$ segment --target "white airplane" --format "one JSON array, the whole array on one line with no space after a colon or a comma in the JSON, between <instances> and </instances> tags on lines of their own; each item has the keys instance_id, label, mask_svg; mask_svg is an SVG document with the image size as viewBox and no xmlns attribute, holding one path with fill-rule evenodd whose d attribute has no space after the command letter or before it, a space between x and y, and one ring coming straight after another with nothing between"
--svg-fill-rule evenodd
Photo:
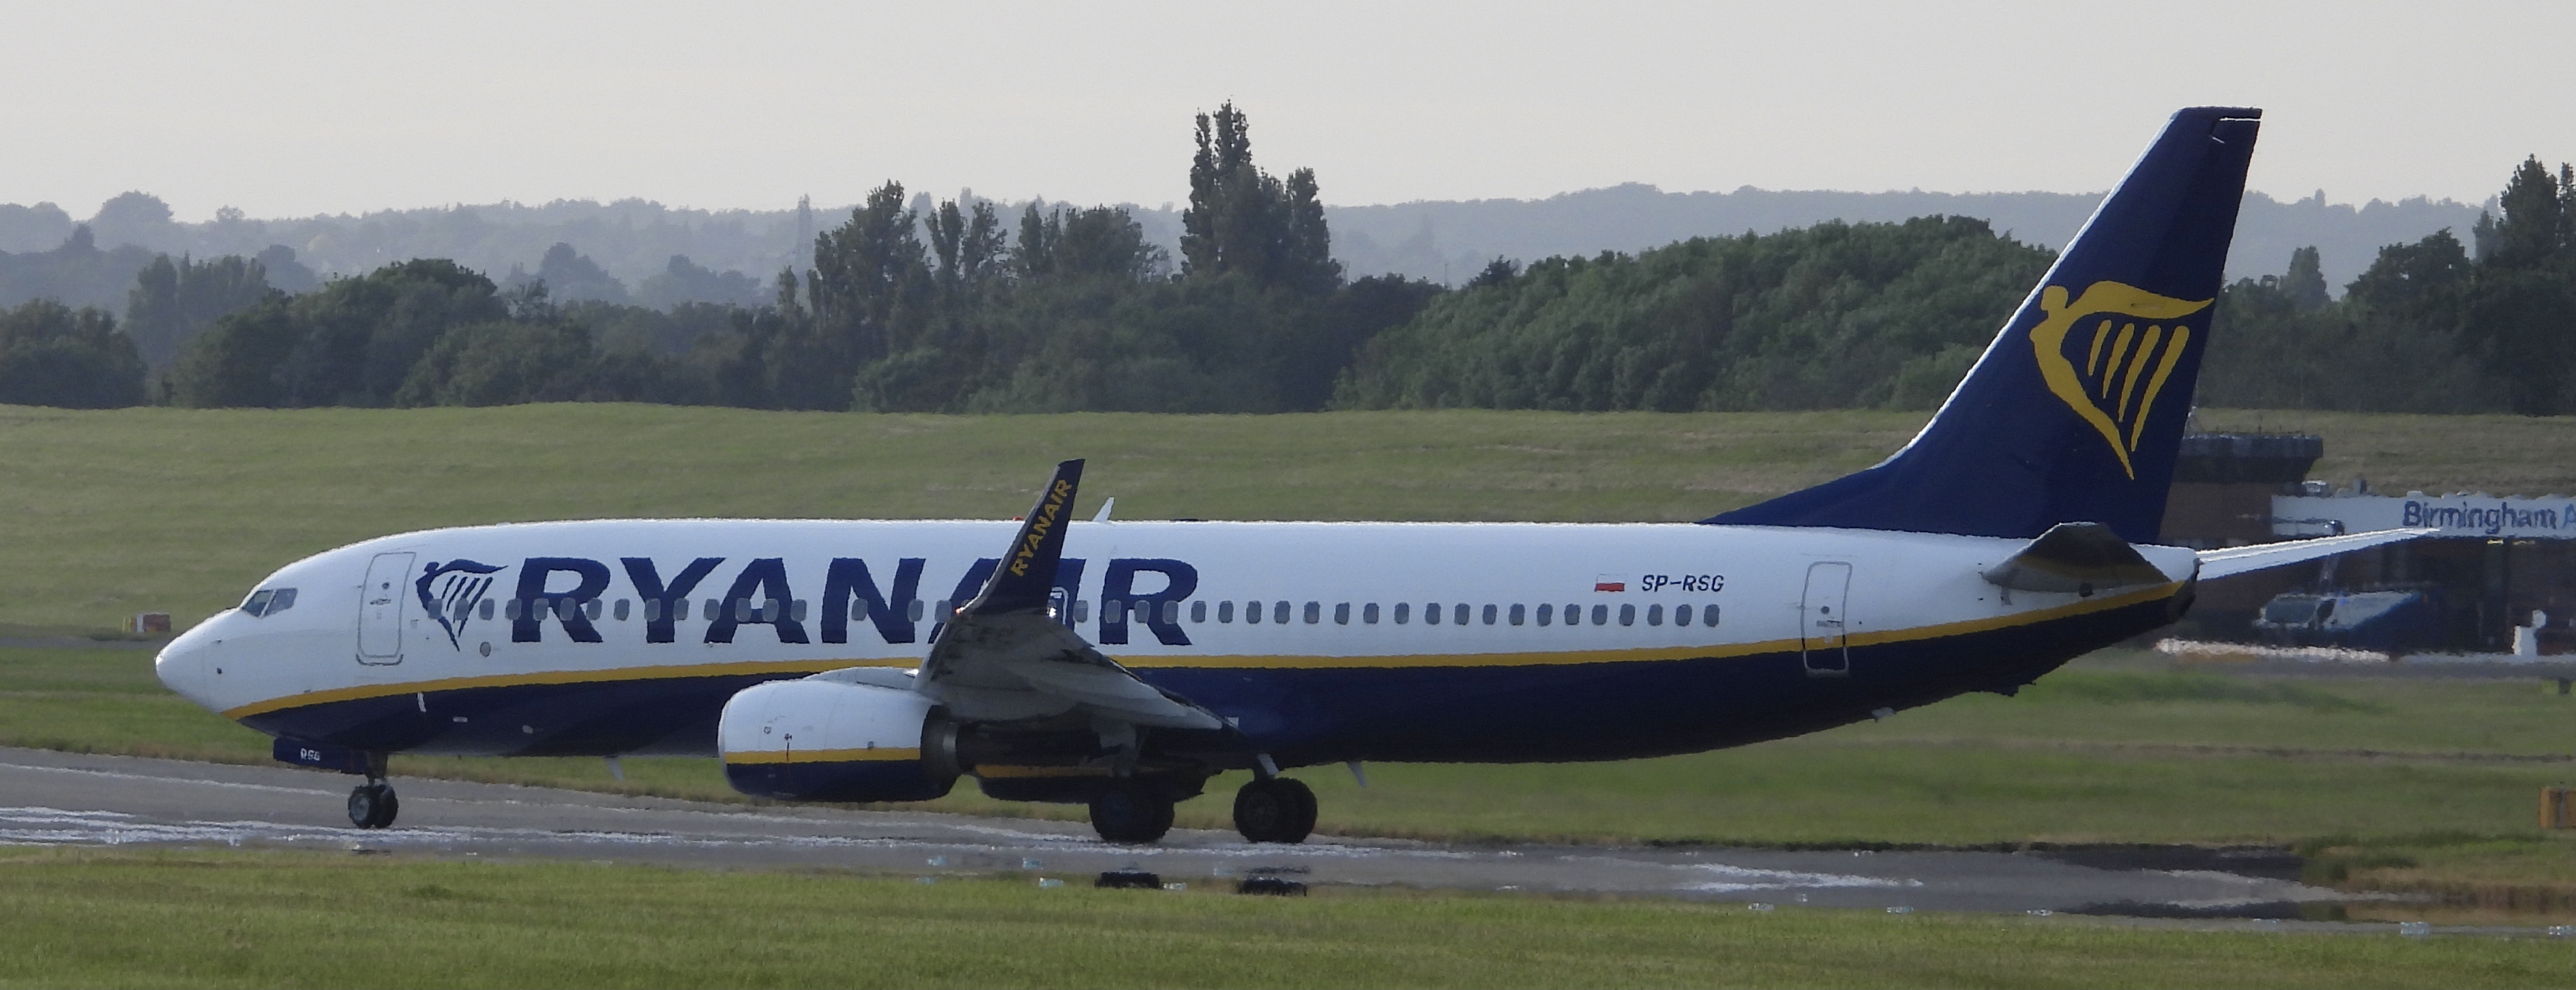
<instances>
[{"instance_id":1,"label":"white airplane","mask_svg":"<svg viewBox=\"0 0 2576 990\"><path fill-rule=\"evenodd\" d=\"M1250 841L1302 842L1316 821L1313 792L1281 771L1347 761L1600 761L1699 751L1807 733L1975 691L2011 692L2076 656L2168 624L2188 609L2196 580L2412 537L2410 530L2205 552L2154 545L2260 113L2202 107L2178 112L1918 436L1885 462L1840 480L1692 524L1151 523L1075 517L1080 461L1065 461L1023 521L601 520L455 528L383 537L292 562L160 652L159 678L189 699L275 737L278 759L366 776L347 802L353 825L384 828L398 813L387 754L718 756L741 792L792 801L889 802L936 799L964 775L999 799L1085 803L1104 840L1152 843L1216 773L1251 770L1233 804L1236 827Z\"/></svg>"}]
</instances>

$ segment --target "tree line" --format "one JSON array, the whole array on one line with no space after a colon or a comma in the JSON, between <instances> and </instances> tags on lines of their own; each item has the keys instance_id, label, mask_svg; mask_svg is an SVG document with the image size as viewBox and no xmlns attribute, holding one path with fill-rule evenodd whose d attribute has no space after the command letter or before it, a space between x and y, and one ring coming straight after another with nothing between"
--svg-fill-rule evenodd
<instances>
[{"instance_id":1,"label":"tree line","mask_svg":"<svg viewBox=\"0 0 2576 990\"><path fill-rule=\"evenodd\" d=\"M489 405L545 401L633 401L775 409L956 412L1136 411L1225 412L1461 407L1587 410L1930 408L1946 395L2053 255L1963 216L1820 225L1772 234L1693 239L1639 253L1494 262L1459 290L1393 277L1349 279L1334 261L1316 175L1306 168L1278 175L1254 164L1248 119L1230 103L1198 117L1177 259L1122 208L1033 204L1007 217L986 200L921 200L890 181L815 239L809 266L780 271L760 302L637 306L603 289L599 265L560 244L539 267L498 281L449 260L417 259L291 292L272 284L266 258L153 259L129 288L124 318L44 301L0 312L0 402L98 407L151 402L204 407ZM2294 252L2287 273L2226 287L2199 399L2219 406L2449 412L2575 413L2576 174L2531 160L2514 170L2499 207L2462 241L2448 231L2390 247L2335 299L2311 247ZM720 277L674 260L672 280Z\"/></svg>"}]
</instances>

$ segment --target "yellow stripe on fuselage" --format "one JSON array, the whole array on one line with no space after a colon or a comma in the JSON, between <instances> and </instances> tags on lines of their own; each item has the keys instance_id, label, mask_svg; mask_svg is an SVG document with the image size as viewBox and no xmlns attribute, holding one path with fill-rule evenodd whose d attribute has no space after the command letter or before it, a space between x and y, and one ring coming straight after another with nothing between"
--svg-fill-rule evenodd
<instances>
[{"instance_id":1,"label":"yellow stripe on fuselage","mask_svg":"<svg viewBox=\"0 0 2576 990\"><path fill-rule=\"evenodd\" d=\"M1384 669L1552 666L1718 659L1798 651L1802 640L1792 638L1737 644L1553 652L1339 656L1226 655L1137 656L1119 659L1130 669ZM311 705L419 693L494 687L612 682L753 674L809 674L854 667L911 668L909 660L807 660L634 667L483 676L331 689L275 698L225 711L234 719ZM2170 598L2182 585L2169 583L2028 612L1894 630L1848 633L1845 645L1855 647L1939 639L2011 628Z\"/></svg>"}]
</instances>

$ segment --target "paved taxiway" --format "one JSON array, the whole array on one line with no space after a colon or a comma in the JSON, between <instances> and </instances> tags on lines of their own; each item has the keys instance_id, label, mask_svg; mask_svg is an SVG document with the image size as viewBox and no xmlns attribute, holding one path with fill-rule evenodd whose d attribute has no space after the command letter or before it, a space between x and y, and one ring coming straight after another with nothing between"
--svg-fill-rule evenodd
<instances>
[{"instance_id":1,"label":"paved taxiway","mask_svg":"<svg viewBox=\"0 0 2576 990\"><path fill-rule=\"evenodd\" d=\"M752 807L513 786L396 778L403 806L398 827L375 832L347 828L342 806L352 778L285 767L236 766L0 748L0 843L254 847L404 853L441 857L543 857L741 868L827 868L926 875L1025 872L1084 880L1099 871L1135 866L1186 883L1269 872L1312 883L1643 895L1833 906L1985 911L2080 910L2145 904L2204 910L2331 900L2338 894L2287 880L2202 868L2139 868L2117 856L2013 853L1800 851L1453 845L1387 840L1324 840L1293 847L1247 844L1231 833L1180 829L1155 847L1102 844L1080 823L799 807Z\"/></svg>"}]
</instances>

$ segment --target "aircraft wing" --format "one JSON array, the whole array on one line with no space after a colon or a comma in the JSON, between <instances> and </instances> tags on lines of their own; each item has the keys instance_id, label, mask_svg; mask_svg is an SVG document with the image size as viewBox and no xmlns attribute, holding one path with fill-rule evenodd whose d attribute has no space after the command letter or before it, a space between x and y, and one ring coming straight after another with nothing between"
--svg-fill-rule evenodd
<instances>
[{"instance_id":1,"label":"aircraft wing","mask_svg":"<svg viewBox=\"0 0 2576 990\"><path fill-rule=\"evenodd\" d=\"M2197 551L2201 579L2211 579L2302 562L2336 554L2412 539L2439 532L2430 528L2396 529L2212 550Z\"/></svg>"},{"instance_id":2,"label":"aircraft wing","mask_svg":"<svg viewBox=\"0 0 2576 990\"><path fill-rule=\"evenodd\" d=\"M1061 463L981 592L946 619L916 680L920 690L940 700L956 718L969 721L1003 721L1059 715L1081 708L1109 719L1141 725L1197 729L1221 729L1223 721L1204 709L1152 687L1099 651L1056 617L1051 606L1057 568L1083 463L1073 459Z\"/></svg>"}]
</instances>

